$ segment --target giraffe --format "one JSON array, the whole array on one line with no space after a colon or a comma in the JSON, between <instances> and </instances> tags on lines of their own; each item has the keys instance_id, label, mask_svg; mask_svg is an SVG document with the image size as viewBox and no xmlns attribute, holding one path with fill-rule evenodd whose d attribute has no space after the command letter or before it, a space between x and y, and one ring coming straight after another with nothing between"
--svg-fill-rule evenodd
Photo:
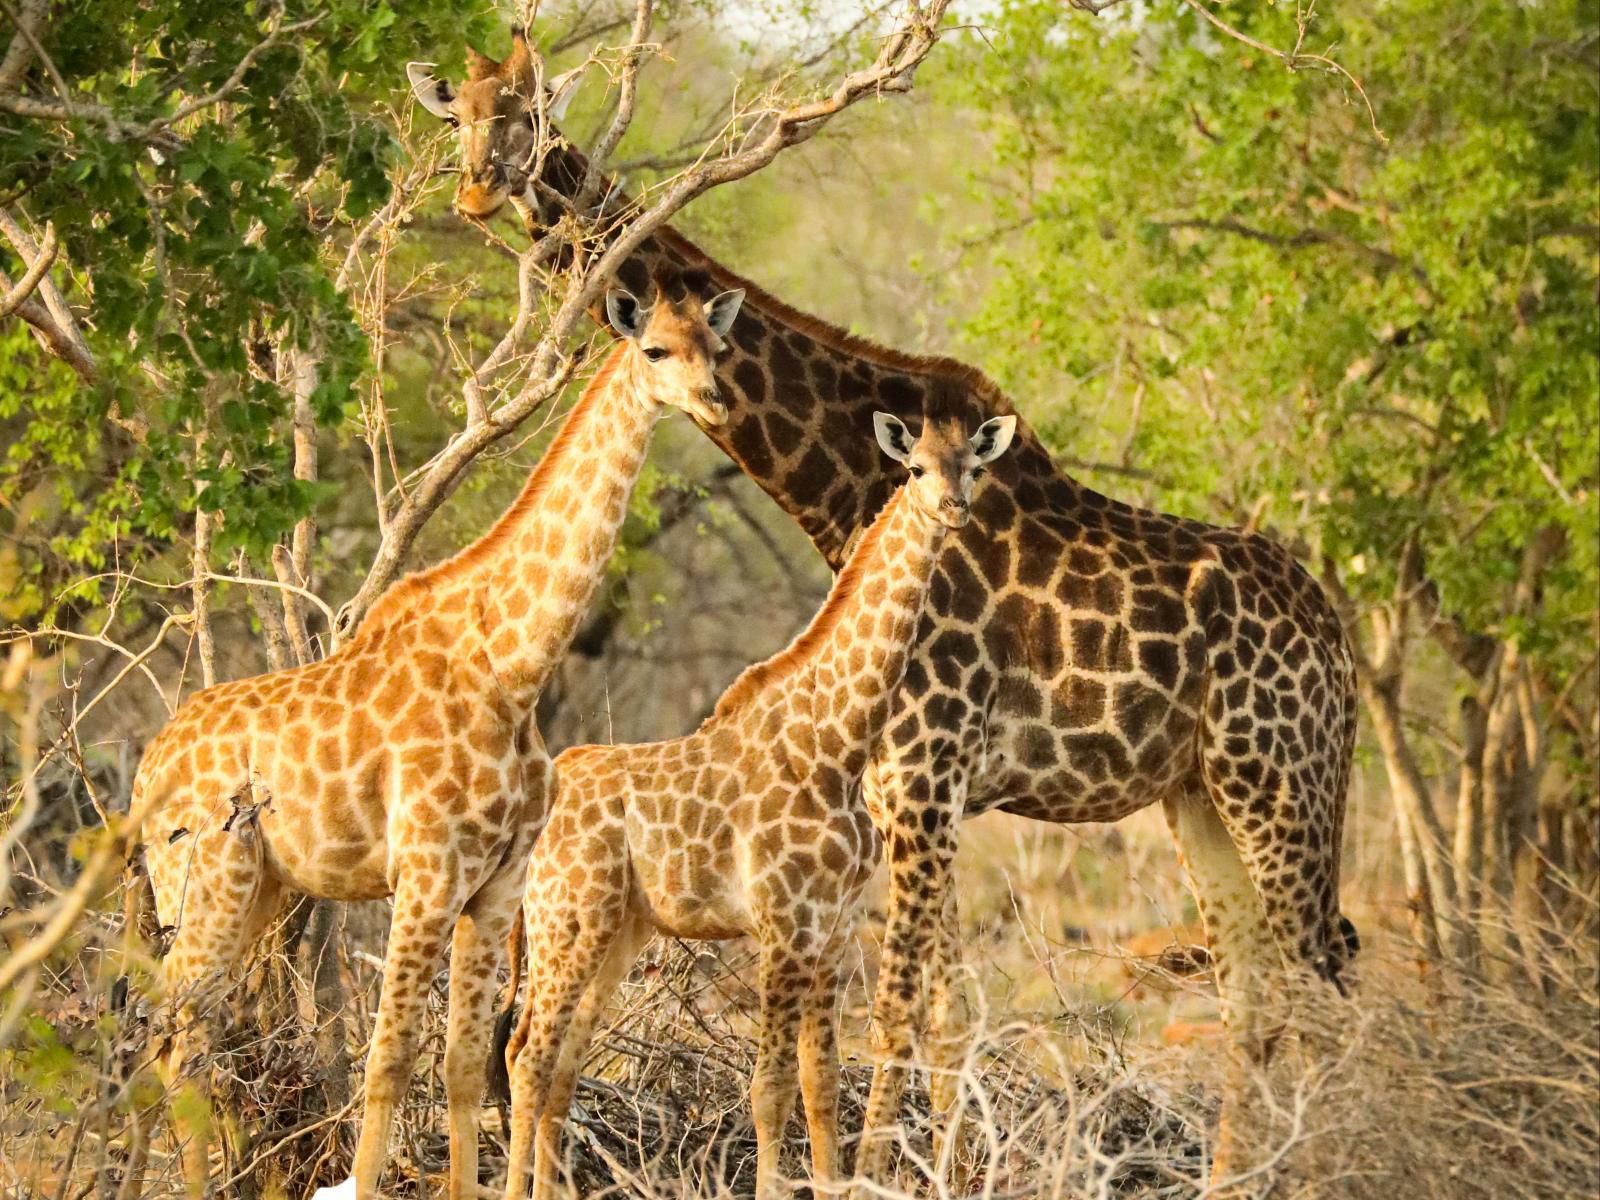
<instances>
[{"instance_id":1,"label":"giraffe","mask_svg":"<svg viewBox=\"0 0 1600 1200\"><path fill-rule=\"evenodd\" d=\"M957 903L949 881L962 818L997 809L1053 823L1112 822L1159 801L1202 915L1232 1058L1211 1172L1220 1183L1247 1162L1247 1072L1270 1059L1284 1023L1283 994L1304 1005L1326 1005L1345 990L1340 974L1360 943L1338 906L1339 859L1356 721L1354 662L1342 623L1321 588L1285 548L1265 536L1121 504L1062 472L1026 421L1019 421L1015 442L960 536L945 539L917 643L866 784L887 843L890 911L873 1006L874 1079L857 1173L881 1178L889 1144L874 1134L893 1126L908 1062L922 1049L938 1068L954 1060L968 1005L954 974L960 960ZM797 522L834 570L895 486L860 438L878 408L915 421L948 380L961 383L978 420L1014 412L1010 400L977 369L948 357L903 354L801 312L714 260L677 231L664 226L618 269L624 282L672 269L706 287L741 287L748 295L718 368L731 419L705 433ZM538 179L509 174L496 207L511 199L531 232L586 175L583 155L565 144L546 156ZM950 1073L937 1070L931 1084L935 1111L948 1116L956 1095ZM462 152L505 157L493 138Z\"/></svg>"},{"instance_id":2,"label":"giraffe","mask_svg":"<svg viewBox=\"0 0 1600 1200\"><path fill-rule=\"evenodd\" d=\"M890 413L874 416L876 443L910 474L866 530L812 622L786 649L741 674L695 733L656 744L575 747L557 756L551 817L532 854L524 902L530 981L527 1003L513 1044L513 1129L505 1197L520 1200L532 1141L536 1197L556 1195L560 1134L596 1017L656 929L680 938L715 940L748 934L759 942L760 1039L752 1086L759 1200L788 1194L778 1175L782 1136L796 1093L796 1065L811 1137L814 1182L837 1180L838 988L862 890L881 852L861 794L860 777L880 736L919 621L927 585L945 534L967 522L975 480L1009 445L1017 418L994 416L968 437L963 406L950 404L926 419L917 438Z\"/></svg>"},{"instance_id":3,"label":"giraffe","mask_svg":"<svg viewBox=\"0 0 1600 1200\"><path fill-rule=\"evenodd\" d=\"M668 405L711 425L726 418L712 364L743 297L735 290L709 300L659 293L649 308L624 289L611 290L606 307L622 339L602 363L518 497L487 534L452 558L401 581L381 596L349 642L321 662L208 688L188 700L145 753L134 786L135 809L147 813L145 854L159 919L176 933L161 967L165 988L179 1004L180 1025L163 1069L170 1081L192 1061L203 1032L202 1014L217 997L227 974L293 893L345 901L392 896L393 909L377 1020L366 1065L363 1119L352 1179L358 1200L374 1196L395 1107L412 1073L429 985L450 942L449 1012L444 1067L449 1114L452 1200L474 1197L477 1185L477 1130L501 944L513 926L527 853L544 819L551 785L549 759L533 720L534 705L602 580L654 427ZM207 1189L208 1149L198 1133L185 1150L185 1174L195 1195Z\"/></svg>"}]
</instances>

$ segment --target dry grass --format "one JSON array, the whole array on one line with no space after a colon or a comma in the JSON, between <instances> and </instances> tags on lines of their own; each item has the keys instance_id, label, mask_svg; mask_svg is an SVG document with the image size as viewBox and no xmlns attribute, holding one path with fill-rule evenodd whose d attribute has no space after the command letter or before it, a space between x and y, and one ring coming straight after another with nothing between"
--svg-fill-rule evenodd
<instances>
[{"instance_id":1,"label":"dry grass","mask_svg":"<svg viewBox=\"0 0 1600 1200\"><path fill-rule=\"evenodd\" d=\"M1133 822L1113 831L1069 831L977 822L962 866L976 1035L961 1071L962 1121L953 1166L960 1186L932 1182L945 1173L930 1161L925 1078L910 1090L896 1178L885 1196L978 1195L1024 1199L1200 1196L1212 1147L1224 1061L1208 979L1160 970L1160 945L1190 914L1158 825ZM1420 980L1379 890L1363 889L1372 906L1354 912L1366 940L1352 998L1292 1018L1307 1037L1289 1041L1271 1069L1273 1103L1260 1106L1255 1144L1269 1167L1250 1181L1262 1195L1379 1198L1593 1197L1600 1190L1600 953L1590 938L1548 936L1532 971L1520 960L1475 971L1438 968ZM575 1195L649 1199L750 1195L755 1157L747 1104L755 1005L750 947L733 942L719 947L658 944L626 985L594 1045L567 1131L567 1158ZM124 1003L115 906L110 901L35 997L27 1037L0 1056L0 1193L25 1197L117 1196L133 1126L152 1129L158 1096L139 1078L155 1049L143 1028L139 970ZM302 1018L267 1016L246 988L211 1066L250 1136L232 1130L215 1166L236 1196L297 1198L344 1176L357 1122L355 1106L331 1106L319 1085L323 1060ZM416 1078L397 1129L388 1194L410 1198L442 1185L447 1156L441 1079L444 978L440 977ZM345 975L354 1093L374 1009L384 907L358 905L347 925ZM869 919L846 997L845 1150L850 1154L868 1086L864 1029L879 923ZM158 1134L136 1182L148 1197L178 1197L182 1192L171 1136ZM489 1110L483 1140L484 1185L494 1188L504 1169L504 1124ZM803 1181L808 1161L803 1121L795 1116L785 1167ZM267 965L291 981L301 963ZM1301 1045L1327 1047L1310 1066Z\"/></svg>"}]
</instances>

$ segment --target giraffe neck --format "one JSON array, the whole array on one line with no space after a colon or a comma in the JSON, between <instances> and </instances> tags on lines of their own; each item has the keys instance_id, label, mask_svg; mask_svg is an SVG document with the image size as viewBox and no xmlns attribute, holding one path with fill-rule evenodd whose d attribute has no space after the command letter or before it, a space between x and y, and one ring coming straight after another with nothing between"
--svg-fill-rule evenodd
<instances>
[{"instance_id":1,"label":"giraffe neck","mask_svg":"<svg viewBox=\"0 0 1600 1200\"><path fill-rule=\"evenodd\" d=\"M921 619L929 581L947 529L915 505L908 488L902 484L861 537L833 588L843 602L817 653L815 668L814 720L833 719L845 745L841 757L848 775L862 770L881 737L893 694L901 681Z\"/></svg>"},{"instance_id":2,"label":"giraffe neck","mask_svg":"<svg viewBox=\"0 0 1600 1200\"><path fill-rule=\"evenodd\" d=\"M780 653L747 669L724 693L708 723L739 719L747 711L764 710L775 694L791 708L811 758L835 758L849 774L859 774L882 733L891 698L903 674L945 528L918 511L903 487L862 535L824 603L805 630ZM832 725L831 734L823 735L822 727Z\"/></svg>"},{"instance_id":3,"label":"giraffe neck","mask_svg":"<svg viewBox=\"0 0 1600 1200\"><path fill-rule=\"evenodd\" d=\"M618 279L638 295L646 294L654 279L678 277L709 292L741 287L747 293L727 341L733 349L718 364L718 379L731 419L706 434L799 524L833 569L841 568L853 539L887 501L899 478L872 445L872 412L883 409L914 425L927 417L938 393L959 393L971 429L987 418L1015 411L1000 389L978 369L948 357L910 355L872 343L798 310L713 259L668 225L646 240L618 270ZM1103 508L1105 499L1060 471L1028 424L1020 419L1012 446L993 471L988 512L976 508L973 537L992 537L995 523L1022 511L1072 513L1084 507ZM542 186L568 198L575 196L589 164L584 154L564 144L546 158ZM608 210L626 204L624 193L613 186L602 190Z\"/></svg>"},{"instance_id":4,"label":"giraffe neck","mask_svg":"<svg viewBox=\"0 0 1600 1200\"><path fill-rule=\"evenodd\" d=\"M644 243L619 274L630 287L647 287L649 279L679 277L707 291L743 287L747 295L728 338L731 350L718 365L718 380L731 413L728 424L704 432L794 519L833 568L842 567L852 541L889 499L900 477L872 442L872 413L887 410L916 427L937 412L957 411L971 430L989 417L1014 411L1000 389L977 369L949 358L911 356L872 344L796 310L719 264L669 227ZM997 510L1071 510L1099 498L1059 471L1026 421L1020 421L1011 451L997 464L988 491ZM1009 490L1017 503L1008 507L999 494Z\"/></svg>"},{"instance_id":5,"label":"giraffe neck","mask_svg":"<svg viewBox=\"0 0 1600 1200\"><path fill-rule=\"evenodd\" d=\"M643 398L634 383L626 344L615 347L571 411L516 501L486 536L460 558L471 585L480 633L497 685L513 704L531 706L565 653L606 572L630 498L648 452L650 436L661 415L662 407Z\"/></svg>"}]
</instances>

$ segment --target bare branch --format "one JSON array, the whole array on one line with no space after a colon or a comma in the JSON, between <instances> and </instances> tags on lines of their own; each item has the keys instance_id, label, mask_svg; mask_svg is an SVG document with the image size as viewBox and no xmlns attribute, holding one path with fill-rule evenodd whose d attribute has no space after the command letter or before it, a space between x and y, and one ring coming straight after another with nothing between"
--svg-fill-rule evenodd
<instances>
[{"instance_id":1,"label":"bare branch","mask_svg":"<svg viewBox=\"0 0 1600 1200\"><path fill-rule=\"evenodd\" d=\"M16 23L18 32L14 35L0 64L0 93L12 91L18 86L32 59L37 33L49 8L49 0L22 0L19 11L8 16Z\"/></svg>"},{"instance_id":2,"label":"bare branch","mask_svg":"<svg viewBox=\"0 0 1600 1200\"><path fill-rule=\"evenodd\" d=\"M1316 245L1329 245L1357 252L1388 268L1405 271L1425 287L1429 285L1428 277L1423 270L1388 251L1361 242L1336 232L1312 228L1301 229L1285 234L1278 234L1256 228L1230 217L1216 220L1190 218L1155 223L1161 228L1197 230L1228 233L1274 247L1293 249Z\"/></svg>"},{"instance_id":3,"label":"bare branch","mask_svg":"<svg viewBox=\"0 0 1600 1200\"><path fill-rule=\"evenodd\" d=\"M282 12L281 6L274 17L266 37L243 56L227 79L215 91L182 103L173 113L151 122L147 129L150 136L198 112L221 103L241 88L245 76L263 53L277 45L290 35L302 32L314 26L322 19L320 15L286 26L281 26Z\"/></svg>"},{"instance_id":4,"label":"bare branch","mask_svg":"<svg viewBox=\"0 0 1600 1200\"><path fill-rule=\"evenodd\" d=\"M98 379L98 366L66 301L46 270L38 278L33 290L39 300L30 295L16 306L15 314L34 327L49 350L68 363L85 380L92 383ZM24 262L36 265L43 254L42 248L10 213L0 207L0 230ZM0 274L0 286L11 287Z\"/></svg>"},{"instance_id":5,"label":"bare branch","mask_svg":"<svg viewBox=\"0 0 1600 1200\"><path fill-rule=\"evenodd\" d=\"M53 225L47 224L38 253L16 285L0 297L0 320L12 315L34 291L54 261L59 247Z\"/></svg>"},{"instance_id":6,"label":"bare branch","mask_svg":"<svg viewBox=\"0 0 1600 1200\"><path fill-rule=\"evenodd\" d=\"M1312 64L1316 67L1339 75L1346 79L1359 95L1366 108L1372 130L1378 141L1387 145L1388 139L1378 125L1374 108L1360 80L1344 67L1332 59L1320 54L1304 52L1302 48L1315 8L1315 0L1302 7L1297 17L1298 32L1295 47L1287 53L1267 45L1224 23L1198 0L1182 0L1186 5L1227 36L1283 62L1288 70L1295 71L1305 64ZM1088 3L1077 5L1088 8Z\"/></svg>"}]
</instances>

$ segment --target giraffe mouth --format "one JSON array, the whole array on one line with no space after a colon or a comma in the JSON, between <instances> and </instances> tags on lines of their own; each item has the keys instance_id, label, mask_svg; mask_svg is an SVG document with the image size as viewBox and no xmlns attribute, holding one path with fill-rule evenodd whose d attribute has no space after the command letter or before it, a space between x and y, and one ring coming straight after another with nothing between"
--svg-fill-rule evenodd
<instances>
[{"instance_id":1,"label":"giraffe mouth","mask_svg":"<svg viewBox=\"0 0 1600 1200\"><path fill-rule=\"evenodd\" d=\"M727 406L723 401L707 402L696 399L690 401L688 406L690 414L697 422L710 427L719 427L726 424L729 415Z\"/></svg>"},{"instance_id":2,"label":"giraffe mouth","mask_svg":"<svg viewBox=\"0 0 1600 1200\"><path fill-rule=\"evenodd\" d=\"M958 509L940 507L935 513L936 521L950 529L960 529L966 526L970 519L970 508L965 507Z\"/></svg>"},{"instance_id":3,"label":"giraffe mouth","mask_svg":"<svg viewBox=\"0 0 1600 1200\"><path fill-rule=\"evenodd\" d=\"M464 216L479 220L486 220L496 214L503 206L508 198L508 190L504 187L488 187L477 185L467 185L459 188L455 202L456 209Z\"/></svg>"}]
</instances>

